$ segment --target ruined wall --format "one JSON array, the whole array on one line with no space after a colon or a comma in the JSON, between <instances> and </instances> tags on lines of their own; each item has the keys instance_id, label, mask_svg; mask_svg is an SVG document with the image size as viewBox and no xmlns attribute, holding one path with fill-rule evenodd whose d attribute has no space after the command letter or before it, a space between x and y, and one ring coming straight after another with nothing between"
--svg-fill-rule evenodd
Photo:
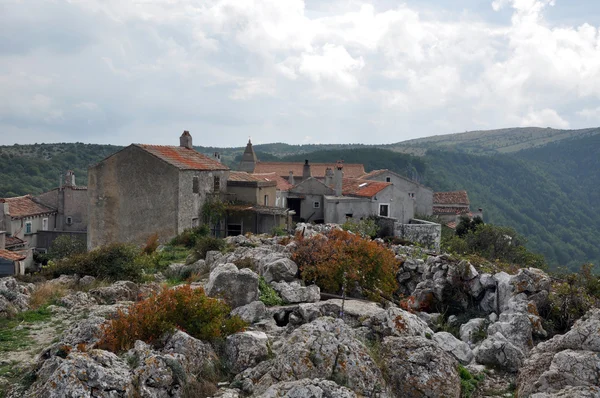
<instances>
[{"instance_id":1,"label":"ruined wall","mask_svg":"<svg viewBox=\"0 0 600 398\"><path fill-rule=\"evenodd\" d=\"M277 191L275 186L256 187L254 186L228 185L227 188L228 193L235 195L236 200L248 203L261 205L265 205L263 196L268 195L268 202L267 206L276 206Z\"/></svg>"},{"instance_id":2,"label":"ruined wall","mask_svg":"<svg viewBox=\"0 0 600 398\"><path fill-rule=\"evenodd\" d=\"M395 223L394 228L394 236L401 238L405 240L420 244L423 246L438 252L440 251L441 235L441 225L436 223L420 220L412 219L409 224Z\"/></svg>"},{"instance_id":3,"label":"ruined wall","mask_svg":"<svg viewBox=\"0 0 600 398\"><path fill-rule=\"evenodd\" d=\"M178 188L179 180L179 170L135 146L130 146L88 169L88 245L89 249L116 242L143 244L150 234L157 233L162 243L176 235L178 231L178 216L177 209L179 198Z\"/></svg>"}]
</instances>

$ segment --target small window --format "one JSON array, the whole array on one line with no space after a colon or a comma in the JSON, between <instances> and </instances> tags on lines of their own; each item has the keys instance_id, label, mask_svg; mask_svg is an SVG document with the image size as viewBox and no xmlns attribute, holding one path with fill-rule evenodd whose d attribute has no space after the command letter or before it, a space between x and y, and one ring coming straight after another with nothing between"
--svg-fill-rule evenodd
<instances>
[{"instance_id":1,"label":"small window","mask_svg":"<svg viewBox=\"0 0 600 398\"><path fill-rule=\"evenodd\" d=\"M228 224L227 227L227 235L230 236L237 236L242 234L242 225L240 224Z\"/></svg>"},{"instance_id":2,"label":"small window","mask_svg":"<svg viewBox=\"0 0 600 398\"><path fill-rule=\"evenodd\" d=\"M32 232L32 223L30 222L26 222L25 227L25 233L27 234L31 234Z\"/></svg>"},{"instance_id":3,"label":"small window","mask_svg":"<svg viewBox=\"0 0 600 398\"><path fill-rule=\"evenodd\" d=\"M268 195L264 195L264 206L269 206L269 197Z\"/></svg>"},{"instance_id":4,"label":"small window","mask_svg":"<svg viewBox=\"0 0 600 398\"><path fill-rule=\"evenodd\" d=\"M200 226L199 218L192 218L192 228L196 228Z\"/></svg>"},{"instance_id":5,"label":"small window","mask_svg":"<svg viewBox=\"0 0 600 398\"><path fill-rule=\"evenodd\" d=\"M387 183L391 182L391 177L386 177L386 182L389 182Z\"/></svg>"},{"instance_id":6,"label":"small window","mask_svg":"<svg viewBox=\"0 0 600 398\"><path fill-rule=\"evenodd\" d=\"M408 193L409 198L414 199L415 197L415 193Z\"/></svg>"},{"instance_id":7,"label":"small window","mask_svg":"<svg viewBox=\"0 0 600 398\"><path fill-rule=\"evenodd\" d=\"M73 217L70 216L66 217L66 223L67 225L71 225L73 222L72 218Z\"/></svg>"},{"instance_id":8,"label":"small window","mask_svg":"<svg viewBox=\"0 0 600 398\"><path fill-rule=\"evenodd\" d=\"M43 231L47 231L48 229L48 218L43 218L42 221L42 229Z\"/></svg>"},{"instance_id":9,"label":"small window","mask_svg":"<svg viewBox=\"0 0 600 398\"><path fill-rule=\"evenodd\" d=\"M193 193L199 193L199 179L196 175L194 178L193 176Z\"/></svg>"},{"instance_id":10,"label":"small window","mask_svg":"<svg viewBox=\"0 0 600 398\"><path fill-rule=\"evenodd\" d=\"M314 203L313 201L313 208L320 208L320 203L319 201L315 201Z\"/></svg>"},{"instance_id":11,"label":"small window","mask_svg":"<svg viewBox=\"0 0 600 398\"><path fill-rule=\"evenodd\" d=\"M215 192L219 192L220 190L220 177L216 176L214 178L214 184L213 191Z\"/></svg>"},{"instance_id":12,"label":"small window","mask_svg":"<svg viewBox=\"0 0 600 398\"><path fill-rule=\"evenodd\" d=\"M385 217L389 217L389 204L380 204L379 207L379 216Z\"/></svg>"},{"instance_id":13,"label":"small window","mask_svg":"<svg viewBox=\"0 0 600 398\"><path fill-rule=\"evenodd\" d=\"M346 213L345 216L347 219L352 218L353 218L353 213Z\"/></svg>"}]
</instances>

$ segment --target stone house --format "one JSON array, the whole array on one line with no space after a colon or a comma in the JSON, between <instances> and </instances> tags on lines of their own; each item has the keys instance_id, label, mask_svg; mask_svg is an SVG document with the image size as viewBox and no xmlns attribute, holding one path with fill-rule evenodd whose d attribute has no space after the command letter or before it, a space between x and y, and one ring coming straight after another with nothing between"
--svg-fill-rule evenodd
<instances>
[{"instance_id":1,"label":"stone house","mask_svg":"<svg viewBox=\"0 0 600 398\"><path fill-rule=\"evenodd\" d=\"M440 192L435 192L433 199L433 215L437 216L442 223L453 229L455 228L461 216L466 216L471 218L478 217L483 218L483 209L479 208L476 212L472 212L470 208L470 202L467 191L461 190L462 191Z\"/></svg>"},{"instance_id":2,"label":"stone house","mask_svg":"<svg viewBox=\"0 0 600 398\"><path fill-rule=\"evenodd\" d=\"M199 226L202 222L201 210L206 201L215 198L221 199L226 193L229 168L214 159L199 153L193 149L191 135L186 130L180 138L180 146L169 146L133 144L110 156L88 169L89 222L87 239L89 249L115 242L142 244L154 233L158 234L160 242L165 242L188 228Z\"/></svg>"},{"instance_id":3,"label":"stone house","mask_svg":"<svg viewBox=\"0 0 600 398\"><path fill-rule=\"evenodd\" d=\"M0 245L0 277L12 275L24 275L26 266L26 261L29 255L25 252L19 252L11 251L4 249L3 250Z\"/></svg>"},{"instance_id":4,"label":"stone house","mask_svg":"<svg viewBox=\"0 0 600 398\"><path fill-rule=\"evenodd\" d=\"M429 216L433 214L433 190L417 182L387 169L383 169L381 170L374 170L361 177L362 179L378 181L391 183L401 191L405 193L414 202L414 215L424 215Z\"/></svg>"},{"instance_id":5,"label":"stone house","mask_svg":"<svg viewBox=\"0 0 600 398\"><path fill-rule=\"evenodd\" d=\"M47 206L36 201L34 197L30 195L8 198L0 198L0 230L5 231L8 238L9 242L16 246L20 246L33 249L38 247L38 233L44 231L49 231L54 230L55 226L57 213L56 209Z\"/></svg>"}]
</instances>

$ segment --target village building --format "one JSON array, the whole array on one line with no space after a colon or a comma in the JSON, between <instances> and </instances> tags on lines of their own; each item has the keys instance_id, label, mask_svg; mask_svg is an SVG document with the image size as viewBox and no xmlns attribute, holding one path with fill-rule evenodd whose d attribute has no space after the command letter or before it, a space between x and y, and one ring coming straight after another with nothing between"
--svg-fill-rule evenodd
<instances>
[{"instance_id":1,"label":"village building","mask_svg":"<svg viewBox=\"0 0 600 398\"><path fill-rule=\"evenodd\" d=\"M88 196L89 200L88 249L116 242L143 244L152 234L157 234L161 242L165 242L187 229L205 224L202 208L209 201L221 201L235 207L227 209L227 217L216 225L211 225L214 234L220 236L246 231L257 233L270 232L275 224L285 225L287 213L284 209L275 207L277 182L272 182L257 178L251 178L235 173L231 179L229 168L220 162L218 154L209 157L194 150L190 133L186 131L180 136L180 146L169 146L133 144L108 157L88 170ZM228 233L228 225L233 227Z\"/></svg>"},{"instance_id":2,"label":"village building","mask_svg":"<svg viewBox=\"0 0 600 398\"><path fill-rule=\"evenodd\" d=\"M18 196L20 197L4 198L0 198L0 230L5 231L10 245L22 246L26 248L34 248L38 247L38 232L54 230L55 226L57 213L56 209L44 205L36 201L32 195Z\"/></svg>"},{"instance_id":3,"label":"village building","mask_svg":"<svg viewBox=\"0 0 600 398\"><path fill-rule=\"evenodd\" d=\"M433 199L433 215L437 217L444 224L450 228L455 229L457 224L462 216L466 216L470 218L480 217L483 218L483 209L481 208L474 212L471 211L470 206L470 202L467 191L461 190L462 191L440 192L435 192Z\"/></svg>"},{"instance_id":4,"label":"village building","mask_svg":"<svg viewBox=\"0 0 600 398\"><path fill-rule=\"evenodd\" d=\"M5 232L0 230L0 277L11 275L24 275L28 260L32 259L30 251L16 251L6 250L4 246L5 244Z\"/></svg>"}]
</instances>

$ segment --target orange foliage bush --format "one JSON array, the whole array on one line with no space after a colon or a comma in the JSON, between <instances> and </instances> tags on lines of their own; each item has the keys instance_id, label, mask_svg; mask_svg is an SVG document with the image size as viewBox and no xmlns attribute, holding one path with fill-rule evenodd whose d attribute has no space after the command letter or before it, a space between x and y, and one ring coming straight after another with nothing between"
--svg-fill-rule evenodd
<instances>
[{"instance_id":1,"label":"orange foliage bush","mask_svg":"<svg viewBox=\"0 0 600 398\"><path fill-rule=\"evenodd\" d=\"M237 316L229 317L230 309L226 304L219 300L206 296L203 288L193 289L188 284L175 289L164 289L159 293L130 306L127 311L119 310L116 317L102 326L103 335L97 346L115 352L122 352L132 347L137 339L150 343L157 341L167 332L179 329L201 340L210 341L218 340L244 329L246 325L244 321Z\"/></svg>"},{"instance_id":2,"label":"orange foliage bush","mask_svg":"<svg viewBox=\"0 0 600 398\"><path fill-rule=\"evenodd\" d=\"M316 236L312 238L303 238L300 234L296 237L297 245L292 258L298 265L303 279L307 282L316 283L322 290L334 293L340 293L345 282L347 289L353 290L357 285L364 295L371 298L390 297L397 288L396 274L398 270L398 263L393 252L373 241L364 239L358 236L345 231L333 230L325 236Z\"/></svg>"},{"instance_id":3,"label":"orange foliage bush","mask_svg":"<svg viewBox=\"0 0 600 398\"><path fill-rule=\"evenodd\" d=\"M148 237L146 241L146 243L142 250L142 252L149 255L155 252L157 249L159 245L159 238L158 233L154 233Z\"/></svg>"}]
</instances>

